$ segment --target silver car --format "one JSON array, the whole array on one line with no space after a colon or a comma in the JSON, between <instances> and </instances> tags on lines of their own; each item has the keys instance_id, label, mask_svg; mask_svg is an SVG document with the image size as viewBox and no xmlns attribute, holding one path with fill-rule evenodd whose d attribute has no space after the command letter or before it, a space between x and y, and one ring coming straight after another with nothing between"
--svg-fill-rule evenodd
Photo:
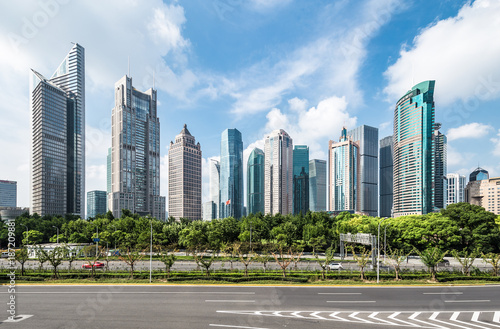
<instances>
[{"instance_id":1,"label":"silver car","mask_svg":"<svg viewBox=\"0 0 500 329\"><path fill-rule=\"evenodd\" d=\"M327 266L329 270L339 270L343 269L343 268L342 264L338 263L331 263Z\"/></svg>"}]
</instances>

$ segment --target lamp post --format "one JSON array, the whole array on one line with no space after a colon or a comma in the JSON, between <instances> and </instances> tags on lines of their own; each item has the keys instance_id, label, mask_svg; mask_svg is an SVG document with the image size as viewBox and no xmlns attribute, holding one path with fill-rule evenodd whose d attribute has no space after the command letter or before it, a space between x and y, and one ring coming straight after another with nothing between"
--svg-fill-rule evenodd
<instances>
[{"instance_id":1,"label":"lamp post","mask_svg":"<svg viewBox=\"0 0 500 329\"><path fill-rule=\"evenodd\" d=\"M377 283L379 283L380 262L379 263L380 253L380 226L384 220L385 221L387 218L388 217L384 218L379 222L378 227L377 245L377 279Z\"/></svg>"},{"instance_id":2,"label":"lamp post","mask_svg":"<svg viewBox=\"0 0 500 329\"><path fill-rule=\"evenodd\" d=\"M386 245L387 247L386 236L387 226L390 226L390 224L386 225L384 227L384 262L386 258Z\"/></svg>"},{"instance_id":3,"label":"lamp post","mask_svg":"<svg viewBox=\"0 0 500 329\"><path fill-rule=\"evenodd\" d=\"M30 244L28 242L29 238L28 231L29 233L28 226L24 224L20 224L26 228L26 245Z\"/></svg>"},{"instance_id":4,"label":"lamp post","mask_svg":"<svg viewBox=\"0 0 500 329\"><path fill-rule=\"evenodd\" d=\"M152 220L151 218L150 225L151 223L150 244L150 276L149 281L151 284L152 280L152 249L153 235Z\"/></svg>"},{"instance_id":5,"label":"lamp post","mask_svg":"<svg viewBox=\"0 0 500 329\"><path fill-rule=\"evenodd\" d=\"M59 243L59 228L56 226L51 226L55 228L56 228L57 232L57 241L56 239L58 245Z\"/></svg>"},{"instance_id":6,"label":"lamp post","mask_svg":"<svg viewBox=\"0 0 500 329\"><path fill-rule=\"evenodd\" d=\"M250 222L250 251L252 251L252 222Z\"/></svg>"},{"instance_id":7,"label":"lamp post","mask_svg":"<svg viewBox=\"0 0 500 329\"><path fill-rule=\"evenodd\" d=\"M97 239L99 239L98 230L98 226L96 226L97 233L96 244L96 259L98 255L98 244L99 240Z\"/></svg>"},{"instance_id":8,"label":"lamp post","mask_svg":"<svg viewBox=\"0 0 500 329\"><path fill-rule=\"evenodd\" d=\"M116 237L114 237L114 251L116 254ZM115 234L116 232L116 227L113 225L109 225L112 226L114 229Z\"/></svg>"}]
</instances>

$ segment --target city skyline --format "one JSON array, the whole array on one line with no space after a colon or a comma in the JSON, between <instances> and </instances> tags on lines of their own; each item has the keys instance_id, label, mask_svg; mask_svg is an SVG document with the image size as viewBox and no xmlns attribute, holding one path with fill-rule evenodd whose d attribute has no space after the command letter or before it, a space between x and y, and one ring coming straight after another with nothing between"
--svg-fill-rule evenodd
<instances>
[{"instance_id":1,"label":"city skyline","mask_svg":"<svg viewBox=\"0 0 500 329\"><path fill-rule=\"evenodd\" d=\"M96 2L58 4L57 13L48 15L50 24L42 24L27 36L24 18L31 23L35 14L46 12L36 1L22 5L12 4L1 14L0 29L6 37L0 40L3 48L0 98L7 100L0 104L2 118L0 144L7 160L0 161L1 179L18 181L18 206L29 205L29 110L27 73L30 66L47 73L60 64L61 55L67 52L71 41L81 43L86 49L86 150L86 190L106 190L106 155L111 143L109 110L113 102L113 84L129 68L137 87L143 90L155 83L158 90L158 108L162 131L160 156L162 177L161 195L167 195L167 168L168 142L184 122L197 132L197 139L203 146L203 202L208 200L208 160L219 156L219 132L234 126L243 133L245 177L248 154L256 147L263 149L263 137L273 129L284 128L297 144L310 146L310 158L326 159L326 144L345 123L349 130L364 124L379 128L379 138L391 135L391 112L397 98L412 86L412 81L436 80L436 121L443 124L443 133L448 136L448 171L467 175L479 165L487 169L493 178L500 175L500 142L495 103L500 95L500 64L495 60L500 54L494 34L499 28L494 18L500 11L500 6L494 2L438 1L435 6L425 8L415 3L391 0L350 2L334 5L324 0L311 5L293 1L271 2L265 5L258 1L240 2L223 2L228 10L221 12L215 5L196 1L185 3L153 1L148 7L132 3ZM122 14L105 21L94 17L97 12L112 11L119 6ZM114 36L112 41L95 37L95 29ZM428 51L438 46L445 48L447 52ZM134 49L125 46L131 42L142 45Z\"/></svg>"}]
</instances>

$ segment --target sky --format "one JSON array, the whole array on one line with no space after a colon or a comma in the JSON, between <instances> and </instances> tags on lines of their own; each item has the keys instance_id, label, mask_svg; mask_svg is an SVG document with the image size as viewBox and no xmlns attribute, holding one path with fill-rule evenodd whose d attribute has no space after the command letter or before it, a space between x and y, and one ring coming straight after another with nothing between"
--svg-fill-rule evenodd
<instances>
[{"instance_id":1,"label":"sky","mask_svg":"<svg viewBox=\"0 0 500 329\"><path fill-rule=\"evenodd\" d=\"M49 78L72 47L71 42L77 42L85 48L86 72L86 191L106 189L106 155L111 143L111 112L114 105L114 83L130 71L134 87L144 91L154 86L158 91L158 109L161 127L161 195L168 195L168 146L185 124L201 146L203 157L203 200L208 201L208 160L220 156L220 135L226 128L237 128L243 135L245 169L248 156L254 147L263 148L266 134L281 128L289 133L295 145L309 145L311 159L327 159L328 140L338 140L343 125L351 129L363 124L379 128L379 139L392 134L395 102L414 85L425 80L435 80L436 122L442 123L442 132L448 136L448 171L467 175L479 165L490 172L490 177L500 176L500 122L499 118L500 74L500 0L464 0L329 0L191 0L187 1L133 0L87 1L65 0L29 0L20 2L3 2L0 16L0 179L18 181L18 206L29 206L30 170L30 139L29 74L31 67Z\"/></svg>"}]
</instances>

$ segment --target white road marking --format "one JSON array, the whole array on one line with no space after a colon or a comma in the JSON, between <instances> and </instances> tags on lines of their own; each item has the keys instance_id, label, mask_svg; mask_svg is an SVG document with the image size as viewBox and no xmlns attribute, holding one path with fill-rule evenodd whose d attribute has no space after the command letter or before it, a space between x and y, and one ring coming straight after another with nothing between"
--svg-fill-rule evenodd
<instances>
[{"instance_id":1,"label":"white road marking","mask_svg":"<svg viewBox=\"0 0 500 329\"><path fill-rule=\"evenodd\" d=\"M429 321L430 320L445 324L446 325L452 325L457 327L466 329L470 329L470 327L465 327L455 324L451 324L445 321L439 320L436 319L440 312L435 312L429 317Z\"/></svg>"},{"instance_id":2,"label":"white road marking","mask_svg":"<svg viewBox=\"0 0 500 329\"><path fill-rule=\"evenodd\" d=\"M420 312L416 312L408 318L411 320L416 321L422 323L426 325L430 325L438 328L442 328L447 329L446 327L443 327L439 325L431 323L421 320L417 319L417 317L422 313Z\"/></svg>"},{"instance_id":3,"label":"white road marking","mask_svg":"<svg viewBox=\"0 0 500 329\"><path fill-rule=\"evenodd\" d=\"M491 302L491 300L451 300L447 301L443 301L446 303L480 303Z\"/></svg>"},{"instance_id":4,"label":"white road marking","mask_svg":"<svg viewBox=\"0 0 500 329\"><path fill-rule=\"evenodd\" d=\"M417 325L413 323L412 323L402 320L395 318L400 314L402 313L400 312L395 312L395 313L389 316L388 318L394 320L401 322L414 327L421 327Z\"/></svg>"},{"instance_id":5,"label":"white road marking","mask_svg":"<svg viewBox=\"0 0 500 329\"><path fill-rule=\"evenodd\" d=\"M313 312L315 313L311 313L311 316L322 320L326 320L326 318L320 316L317 314L322 312Z\"/></svg>"},{"instance_id":6,"label":"white road marking","mask_svg":"<svg viewBox=\"0 0 500 329\"><path fill-rule=\"evenodd\" d=\"M423 295L461 295L464 293L462 292L440 292L436 293L423 293Z\"/></svg>"},{"instance_id":7,"label":"white road marking","mask_svg":"<svg viewBox=\"0 0 500 329\"><path fill-rule=\"evenodd\" d=\"M298 312L294 312L290 315L300 318L305 318L298 313L301 313L301 311L300 311L296 311Z\"/></svg>"},{"instance_id":8,"label":"white road marking","mask_svg":"<svg viewBox=\"0 0 500 329\"><path fill-rule=\"evenodd\" d=\"M495 312L493 320L495 322L500 323L500 312Z\"/></svg>"},{"instance_id":9,"label":"white road marking","mask_svg":"<svg viewBox=\"0 0 500 329\"><path fill-rule=\"evenodd\" d=\"M115 291L117 292L109 291L98 291L90 292L92 291L69 292L57 292L51 291L53 292L16 292L16 294L97 294L101 293L110 294L210 294L233 295L255 295L255 292L197 292L151 292L147 291L135 292L131 292Z\"/></svg>"},{"instance_id":10,"label":"white road marking","mask_svg":"<svg viewBox=\"0 0 500 329\"><path fill-rule=\"evenodd\" d=\"M366 320L358 317L356 316L361 312L355 312L348 316L349 317L355 319L362 322L373 324L373 322L371 321Z\"/></svg>"},{"instance_id":11,"label":"white road marking","mask_svg":"<svg viewBox=\"0 0 500 329\"><path fill-rule=\"evenodd\" d=\"M205 300L205 302L221 302L238 303L253 303L256 301L254 300Z\"/></svg>"},{"instance_id":12,"label":"white road marking","mask_svg":"<svg viewBox=\"0 0 500 329\"><path fill-rule=\"evenodd\" d=\"M341 313L339 312L333 312L335 313L331 313L329 316L333 318L335 318L342 321L350 321L348 320L337 316L337 314Z\"/></svg>"},{"instance_id":13,"label":"white road marking","mask_svg":"<svg viewBox=\"0 0 500 329\"><path fill-rule=\"evenodd\" d=\"M317 293L320 295L360 295L363 293Z\"/></svg>"},{"instance_id":14,"label":"white road marking","mask_svg":"<svg viewBox=\"0 0 500 329\"><path fill-rule=\"evenodd\" d=\"M269 329L267 328L263 328L253 327L243 326L225 325L213 324L209 324L209 326L216 327L234 328L249 329Z\"/></svg>"},{"instance_id":15,"label":"white road marking","mask_svg":"<svg viewBox=\"0 0 500 329\"><path fill-rule=\"evenodd\" d=\"M387 323L391 325L397 325L397 324L383 319L377 318L376 317L379 313L380 312L375 312L368 316L368 317L378 321L383 321L381 322Z\"/></svg>"},{"instance_id":16,"label":"white road marking","mask_svg":"<svg viewBox=\"0 0 500 329\"><path fill-rule=\"evenodd\" d=\"M327 301L327 303L376 303L376 301Z\"/></svg>"},{"instance_id":17,"label":"white road marking","mask_svg":"<svg viewBox=\"0 0 500 329\"><path fill-rule=\"evenodd\" d=\"M19 322L23 320L27 319L33 316L34 315L18 315L13 319L9 319L2 321L5 322L12 323Z\"/></svg>"},{"instance_id":18,"label":"white road marking","mask_svg":"<svg viewBox=\"0 0 500 329\"><path fill-rule=\"evenodd\" d=\"M486 327L485 327L477 325L477 324L468 323L463 321L458 320L458 318L460 314L460 312L454 312L450 318L450 321L456 322L467 325L470 325L484 329L491 329ZM474 314L471 320L473 319L475 314L479 312L474 312Z\"/></svg>"}]
</instances>

